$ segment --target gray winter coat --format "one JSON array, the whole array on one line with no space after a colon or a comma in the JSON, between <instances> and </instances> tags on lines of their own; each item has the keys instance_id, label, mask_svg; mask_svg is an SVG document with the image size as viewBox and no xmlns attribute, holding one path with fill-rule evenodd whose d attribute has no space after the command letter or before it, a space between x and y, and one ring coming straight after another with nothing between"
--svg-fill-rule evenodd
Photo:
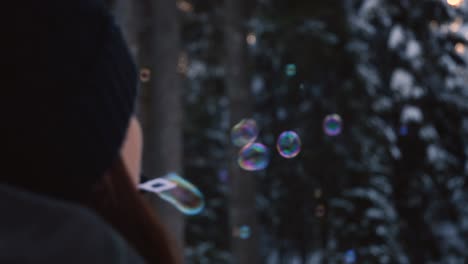
<instances>
[{"instance_id":1,"label":"gray winter coat","mask_svg":"<svg viewBox=\"0 0 468 264\"><path fill-rule=\"evenodd\" d=\"M3 185L0 185L0 264L22 264L37 263L52 264L56 263L65 264L103 264L107 263L124 264L137 264L145 262L126 243L116 232L90 211L78 206L54 200Z\"/></svg>"}]
</instances>

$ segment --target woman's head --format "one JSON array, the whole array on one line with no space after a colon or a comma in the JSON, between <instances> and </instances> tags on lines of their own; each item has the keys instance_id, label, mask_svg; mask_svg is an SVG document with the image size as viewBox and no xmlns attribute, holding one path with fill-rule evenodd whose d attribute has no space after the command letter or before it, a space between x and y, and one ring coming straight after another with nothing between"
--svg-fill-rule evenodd
<instances>
[{"instance_id":1,"label":"woman's head","mask_svg":"<svg viewBox=\"0 0 468 264\"><path fill-rule=\"evenodd\" d=\"M2 94L0 98L0 131L2 138L2 150L6 157L1 162L0 184L10 184L39 194L83 204L93 209L105 219L133 245L141 255L151 262L157 259L165 263L174 263L176 258L169 246L166 236L150 207L137 190L139 180L142 143L141 127L134 115L137 86L137 76L135 67L121 34L102 2L98 0L42 0L8 1L1 9L9 11L1 17L9 23L0 23L1 31L4 38L0 44L0 49L3 53L2 64L7 66L2 73Z\"/></svg>"},{"instance_id":2,"label":"woman's head","mask_svg":"<svg viewBox=\"0 0 468 264\"><path fill-rule=\"evenodd\" d=\"M2 167L5 172L0 177L0 181L23 187L32 191L61 198L74 200L91 188L120 157L120 151L135 108L135 100L137 92L137 76L134 64L119 30L103 4L97 0L82 0L62 1L54 0L40 1L26 0L19 3L10 0L2 10L9 10L7 16L9 21L1 26L4 39L1 43L2 57L2 65L8 65L2 73L2 94L0 98L2 149L9 158L3 162Z\"/></svg>"}]
</instances>

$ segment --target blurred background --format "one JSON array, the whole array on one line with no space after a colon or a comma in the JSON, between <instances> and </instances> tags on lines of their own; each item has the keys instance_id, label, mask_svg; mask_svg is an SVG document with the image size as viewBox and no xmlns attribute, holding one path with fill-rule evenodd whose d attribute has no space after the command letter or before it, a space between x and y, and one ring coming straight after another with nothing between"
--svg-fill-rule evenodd
<instances>
[{"instance_id":1,"label":"blurred background","mask_svg":"<svg viewBox=\"0 0 468 264\"><path fill-rule=\"evenodd\" d=\"M170 173L177 173L180 192L167 193L165 199L152 198L153 203L173 236L184 250L186 263L293 264L338 263L465 263L468 258L468 162L468 81L466 44L468 39L468 4L461 0L222 0L110 0L109 4L122 28L140 69L141 96L139 112L145 131L145 153L144 170L150 177L161 177Z\"/></svg>"}]
</instances>

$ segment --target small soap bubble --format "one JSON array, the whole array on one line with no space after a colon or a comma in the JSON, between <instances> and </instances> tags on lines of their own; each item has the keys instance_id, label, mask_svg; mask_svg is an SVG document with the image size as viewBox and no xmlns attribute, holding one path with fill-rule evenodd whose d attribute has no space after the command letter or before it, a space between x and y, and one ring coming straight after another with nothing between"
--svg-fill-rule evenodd
<instances>
[{"instance_id":1,"label":"small soap bubble","mask_svg":"<svg viewBox=\"0 0 468 264\"><path fill-rule=\"evenodd\" d=\"M142 68L140 71L140 78L141 82L145 83L150 81L151 77L151 70L147 68Z\"/></svg>"},{"instance_id":2,"label":"small soap bubble","mask_svg":"<svg viewBox=\"0 0 468 264\"><path fill-rule=\"evenodd\" d=\"M287 64L285 70L285 72L288 77L292 77L296 75L297 68L295 64Z\"/></svg>"},{"instance_id":3,"label":"small soap bubble","mask_svg":"<svg viewBox=\"0 0 468 264\"><path fill-rule=\"evenodd\" d=\"M335 136L339 135L342 131L342 120L340 116L336 114L333 114L326 116L323 123L323 128L326 135L331 136Z\"/></svg>"},{"instance_id":4,"label":"small soap bubble","mask_svg":"<svg viewBox=\"0 0 468 264\"><path fill-rule=\"evenodd\" d=\"M233 232L233 236L245 240L250 238L251 234L251 229L249 226L245 225L242 226L234 228Z\"/></svg>"},{"instance_id":5,"label":"small soap bubble","mask_svg":"<svg viewBox=\"0 0 468 264\"><path fill-rule=\"evenodd\" d=\"M316 217L321 218L325 216L326 212L325 206L322 204L321 204L317 206L315 210Z\"/></svg>"},{"instance_id":6,"label":"small soap bubble","mask_svg":"<svg viewBox=\"0 0 468 264\"><path fill-rule=\"evenodd\" d=\"M356 263L357 257L355 250L351 249L347 251L346 251L344 255L344 263L348 264L352 264Z\"/></svg>"},{"instance_id":7,"label":"small soap bubble","mask_svg":"<svg viewBox=\"0 0 468 264\"><path fill-rule=\"evenodd\" d=\"M174 173L171 173L163 178L172 182L176 184L175 188L162 192L158 194L162 199L170 203L175 206L178 210L187 215L195 215L199 213L203 210L204 206L204 198L202 194L199 189L185 179Z\"/></svg>"},{"instance_id":8,"label":"small soap bubble","mask_svg":"<svg viewBox=\"0 0 468 264\"><path fill-rule=\"evenodd\" d=\"M240 150L238 159L238 163L241 168L248 171L257 171L265 169L269 163L269 152L266 146L260 143L254 143L246 146Z\"/></svg>"},{"instance_id":9,"label":"small soap bubble","mask_svg":"<svg viewBox=\"0 0 468 264\"><path fill-rule=\"evenodd\" d=\"M277 149L278 151L281 156L288 159L296 157L300 152L301 150L301 142L300 138L296 132L292 131L284 131L279 137L277 141Z\"/></svg>"},{"instance_id":10,"label":"small soap bubble","mask_svg":"<svg viewBox=\"0 0 468 264\"><path fill-rule=\"evenodd\" d=\"M243 119L237 124L232 128L231 135L231 139L234 145L238 147L243 147L253 142L257 139L259 132L259 130L256 121L252 119Z\"/></svg>"}]
</instances>

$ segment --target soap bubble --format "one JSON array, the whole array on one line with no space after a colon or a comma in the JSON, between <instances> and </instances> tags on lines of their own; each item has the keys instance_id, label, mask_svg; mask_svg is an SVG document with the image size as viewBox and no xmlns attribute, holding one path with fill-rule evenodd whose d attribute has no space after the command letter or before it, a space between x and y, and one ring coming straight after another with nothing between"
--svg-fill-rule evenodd
<instances>
[{"instance_id":1,"label":"soap bubble","mask_svg":"<svg viewBox=\"0 0 468 264\"><path fill-rule=\"evenodd\" d=\"M186 180L175 173L171 173L163 178L172 182L176 184L175 188L162 192L158 194L161 198L175 206L178 210L187 215L195 215L199 213L203 210L204 206L204 199L203 195L198 188Z\"/></svg>"},{"instance_id":2,"label":"soap bubble","mask_svg":"<svg viewBox=\"0 0 468 264\"><path fill-rule=\"evenodd\" d=\"M326 135L331 136L335 136L339 135L342 131L342 120L340 116L336 114L333 114L326 116L323 123L323 128Z\"/></svg>"},{"instance_id":3,"label":"soap bubble","mask_svg":"<svg viewBox=\"0 0 468 264\"><path fill-rule=\"evenodd\" d=\"M269 154L268 150L266 146L260 143L254 143L246 146L240 150L239 154L238 163L241 168L248 171L256 171L265 169L269 163Z\"/></svg>"},{"instance_id":4,"label":"soap bubble","mask_svg":"<svg viewBox=\"0 0 468 264\"><path fill-rule=\"evenodd\" d=\"M280 155L288 159L296 157L300 152L301 150L301 142L300 138L296 132L292 131L284 131L279 137L277 141L277 149Z\"/></svg>"},{"instance_id":5,"label":"soap bubble","mask_svg":"<svg viewBox=\"0 0 468 264\"><path fill-rule=\"evenodd\" d=\"M151 70L147 68L142 68L140 71L140 78L141 82L145 83L150 81L151 77Z\"/></svg>"},{"instance_id":6,"label":"soap bubble","mask_svg":"<svg viewBox=\"0 0 468 264\"><path fill-rule=\"evenodd\" d=\"M289 77L295 76L296 74L297 68L295 64L287 64L285 70L286 75Z\"/></svg>"},{"instance_id":7,"label":"soap bubble","mask_svg":"<svg viewBox=\"0 0 468 264\"><path fill-rule=\"evenodd\" d=\"M245 240L250 238L251 234L251 229L249 226L245 225L242 226L234 228L233 232L233 236Z\"/></svg>"},{"instance_id":8,"label":"soap bubble","mask_svg":"<svg viewBox=\"0 0 468 264\"><path fill-rule=\"evenodd\" d=\"M348 264L352 264L355 263L357 258L355 250L351 249L347 251L346 251L344 255L344 263Z\"/></svg>"},{"instance_id":9,"label":"soap bubble","mask_svg":"<svg viewBox=\"0 0 468 264\"><path fill-rule=\"evenodd\" d=\"M238 147L243 147L253 142L257 139L259 132L257 124L255 120L251 119L243 119L237 124L232 128L231 134L231 138L234 145Z\"/></svg>"}]
</instances>

